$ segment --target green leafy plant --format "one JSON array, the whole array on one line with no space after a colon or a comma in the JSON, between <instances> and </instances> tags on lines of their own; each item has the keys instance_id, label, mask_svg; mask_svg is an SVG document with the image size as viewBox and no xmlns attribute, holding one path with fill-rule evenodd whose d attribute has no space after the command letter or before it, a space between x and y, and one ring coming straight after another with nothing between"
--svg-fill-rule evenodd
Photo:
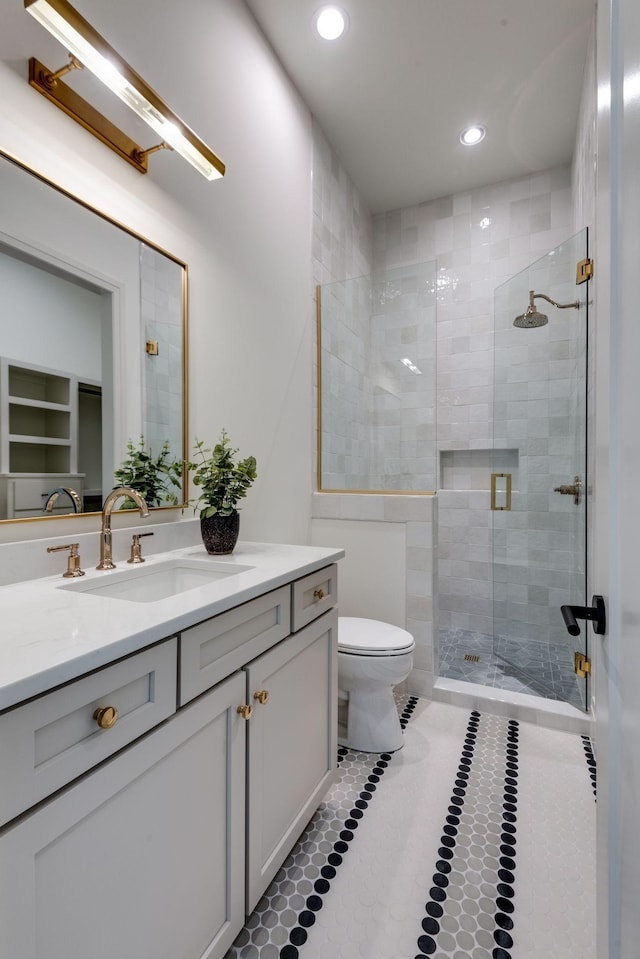
<instances>
[{"instance_id":1,"label":"green leafy plant","mask_svg":"<svg viewBox=\"0 0 640 959\"><path fill-rule=\"evenodd\" d=\"M256 460L252 455L241 460L234 460L238 450L231 447L229 437L223 428L217 443L210 449L206 448L203 441L195 440L194 460L186 463L187 468L191 471L194 485L199 488L199 494L194 504L194 509L199 509L200 516L204 518L219 514L227 517L236 511L238 501L246 496L247 491L257 477Z\"/></svg>"},{"instance_id":2,"label":"green leafy plant","mask_svg":"<svg viewBox=\"0 0 640 959\"><path fill-rule=\"evenodd\" d=\"M119 484L130 487L140 493L149 506L177 505L179 499L172 488L182 489L183 461L172 458L168 440L163 443L160 453L154 457L151 448L145 449L145 437L141 435L137 446L129 439L127 446L127 455L119 468L113 473ZM127 509L137 508L133 500L125 499L121 508Z\"/></svg>"}]
</instances>

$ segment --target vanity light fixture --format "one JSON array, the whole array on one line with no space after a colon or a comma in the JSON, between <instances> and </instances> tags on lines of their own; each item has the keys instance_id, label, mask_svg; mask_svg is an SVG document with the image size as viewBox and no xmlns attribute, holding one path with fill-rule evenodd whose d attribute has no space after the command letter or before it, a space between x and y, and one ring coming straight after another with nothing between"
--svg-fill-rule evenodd
<instances>
[{"instance_id":1,"label":"vanity light fixture","mask_svg":"<svg viewBox=\"0 0 640 959\"><path fill-rule=\"evenodd\" d=\"M169 149L176 151L210 181L224 175L225 165L213 152L173 111L66 0L24 0L25 9L69 51L70 63L57 71L52 71L32 57L29 64L29 83L141 172L146 174L148 156L158 150ZM85 66L153 129L162 138L162 142L145 151L59 79L66 73Z\"/></svg>"},{"instance_id":2,"label":"vanity light fixture","mask_svg":"<svg viewBox=\"0 0 640 959\"><path fill-rule=\"evenodd\" d=\"M459 138L461 143L466 146L476 145L482 141L486 135L486 131L484 127L480 125L471 125L460 132Z\"/></svg>"},{"instance_id":3,"label":"vanity light fixture","mask_svg":"<svg viewBox=\"0 0 640 959\"><path fill-rule=\"evenodd\" d=\"M327 6L320 9L316 14L314 19L316 31L321 38L327 40L335 40L342 36L346 29L348 21L345 12L336 6Z\"/></svg>"}]
</instances>

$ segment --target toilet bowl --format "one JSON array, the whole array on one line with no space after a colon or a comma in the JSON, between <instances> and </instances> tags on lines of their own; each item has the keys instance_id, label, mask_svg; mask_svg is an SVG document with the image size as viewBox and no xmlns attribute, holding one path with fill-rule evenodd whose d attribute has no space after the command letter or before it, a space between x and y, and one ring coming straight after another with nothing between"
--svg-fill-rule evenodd
<instances>
[{"instance_id":1,"label":"toilet bowl","mask_svg":"<svg viewBox=\"0 0 640 959\"><path fill-rule=\"evenodd\" d=\"M406 630L381 621L351 617L338 617L338 743L353 750L367 752L391 752L403 747L402 731L392 689L407 678L412 668L415 643L413 637Z\"/></svg>"}]
</instances>

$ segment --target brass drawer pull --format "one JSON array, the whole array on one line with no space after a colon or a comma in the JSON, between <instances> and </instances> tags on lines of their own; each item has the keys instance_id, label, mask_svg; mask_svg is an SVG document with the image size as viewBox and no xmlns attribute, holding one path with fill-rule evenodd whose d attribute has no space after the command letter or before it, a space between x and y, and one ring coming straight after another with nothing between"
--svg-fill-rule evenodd
<instances>
[{"instance_id":1,"label":"brass drawer pull","mask_svg":"<svg viewBox=\"0 0 640 959\"><path fill-rule=\"evenodd\" d=\"M315 599L322 600L325 596L326 594L322 588L320 588L316 590L315 589L313 595Z\"/></svg>"},{"instance_id":2,"label":"brass drawer pull","mask_svg":"<svg viewBox=\"0 0 640 959\"><path fill-rule=\"evenodd\" d=\"M251 716L253 711L253 707L247 704L237 705L237 713L242 716L243 719L248 720Z\"/></svg>"},{"instance_id":3,"label":"brass drawer pull","mask_svg":"<svg viewBox=\"0 0 640 959\"><path fill-rule=\"evenodd\" d=\"M262 705L266 704L269 699L269 692L265 689L254 692L253 696L254 700L258 701Z\"/></svg>"},{"instance_id":4,"label":"brass drawer pull","mask_svg":"<svg viewBox=\"0 0 640 959\"><path fill-rule=\"evenodd\" d=\"M112 728L116 723L119 717L117 708L112 706L106 706L108 707L98 708L93 712L93 718L97 723L100 728L106 730Z\"/></svg>"}]
</instances>

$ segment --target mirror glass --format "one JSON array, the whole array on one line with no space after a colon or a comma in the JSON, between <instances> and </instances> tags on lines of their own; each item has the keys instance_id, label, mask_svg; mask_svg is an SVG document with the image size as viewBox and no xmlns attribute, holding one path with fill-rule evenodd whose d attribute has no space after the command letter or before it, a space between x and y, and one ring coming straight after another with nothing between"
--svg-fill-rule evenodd
<instances>
[{"instance_id":1,"label":"mirror glass","mask_svg":"<svg viewBox=\"0 0 640 959\"><path fill-rule=\"evenodd\" d=\"M121 482L139 489L151 508L184 502L184 477L180 463L185 458L186 414L186 264L81 203L0 152L0 308L0 521L100 510L106 494Z\"/></svg>"}]
</instances>

